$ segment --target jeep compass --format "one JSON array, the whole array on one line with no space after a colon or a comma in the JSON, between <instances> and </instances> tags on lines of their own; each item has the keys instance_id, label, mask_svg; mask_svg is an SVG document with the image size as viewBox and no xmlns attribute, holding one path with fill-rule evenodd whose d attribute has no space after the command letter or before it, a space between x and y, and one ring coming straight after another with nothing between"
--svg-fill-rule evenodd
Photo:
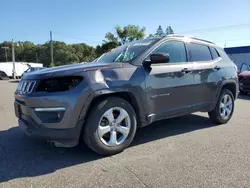
<instances>
[{"instance_id":1,"label":"jeep compass","mask_svg":"<svg viewBox=\"0 0 250 188\"><path fill-rule=\"evenodd\" d=\"M17 87L15 94L15 113L18 118L19 126L27 135L49 141L60 147L74 147L83 139L89 148L102 155L111 155L122 151L129 146L135 135L137 128L146 126L156 121L201 111L208 112L210 119L217 124L226 124L233 115L234 107L234 102L237 97L238 85L237 71L234 64L220 47L209 41L177 35L170 35L162 38L150 38L129 43L116 48L100 57L92 63L62 66L41 70L24 75Z\"/></svg>"}]
</instances>

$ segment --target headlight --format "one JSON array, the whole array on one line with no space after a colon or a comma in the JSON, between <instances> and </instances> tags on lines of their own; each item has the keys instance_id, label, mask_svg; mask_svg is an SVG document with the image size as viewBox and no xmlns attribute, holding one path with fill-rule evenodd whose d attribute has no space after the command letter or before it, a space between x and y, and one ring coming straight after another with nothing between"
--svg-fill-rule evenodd
<instances>
[{"instance_id":1,"label":"headlight","mask_svg":"<svg viewBox=\"0 0 250 188\"><path fill-rule=\"evenodd\" d=\"M47 92L58 92L67 91L77 86L83 79L83 77L79 76L68 76L64 77L59 77L48 79L40 80L40 82L36 90L38 92L42 92L40 91Z\"/></svg>"}]
</instances>

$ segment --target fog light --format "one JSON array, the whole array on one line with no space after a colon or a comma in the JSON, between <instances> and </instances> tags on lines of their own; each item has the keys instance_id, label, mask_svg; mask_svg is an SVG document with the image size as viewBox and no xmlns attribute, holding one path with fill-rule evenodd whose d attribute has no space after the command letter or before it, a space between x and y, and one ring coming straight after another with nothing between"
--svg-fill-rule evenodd
<instances>
[{"instance_id":1,"label":"fog light","mask_svg":"<svg viewBox=\"0 0 250 188\"><path fill-rule=\"evenodd\" d=\"M36 115L40 120L43 123L57 123L61 121L63 117L65 112L65 108L63 107L57 107L53 108L35 108L34 110Z\"/></svg>"}]
</instances>

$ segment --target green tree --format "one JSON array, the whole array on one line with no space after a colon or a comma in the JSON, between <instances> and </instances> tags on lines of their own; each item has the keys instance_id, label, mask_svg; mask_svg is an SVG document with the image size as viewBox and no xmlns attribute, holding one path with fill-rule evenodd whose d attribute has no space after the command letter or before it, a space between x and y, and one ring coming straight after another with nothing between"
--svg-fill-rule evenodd
<instances>
[{"instance_id":1,"label":"green tree","mask_svg":"<svg viewBox=\"0 0 250 188\"><path fill-rule=\"evenodd\" d=\"M151 38L155 36L153 34L149 34L148 38Z\"/></svg>"},{"instance_id":2,"label":"green tree","mask_svg":"<svg viewBox=\"0 0 250 188\"><path fill-rule=\"evenodd\" d=\"M168 26L166 30L166 35L173 34L174 34L174 32L172 28L170 27L172 26Z\"/></svg>"},{"instance_id":3,"label":"green tree","mask_svg":"<svg viewBox=\"0 0 250 188\"><path fill-rule=\"evenodd\" d=\"M11 61L12 58L11 53L11 46L12 48L11 42L7 41L2 42L4 43L0 43L0 62L5 62L6 60L5 54L5 50L6 50L7 56L7 60L10 61ZM3 47L7 47L7 49L1 48Z\"/></svg>"},{"instance_id":4,"label":"green tree","mask_svg":"<svg viewBox=\"0 0 250 188\"><path fill-rule=\"evenodd\" d=\"M128 42L130 42L136 40L143 39L145 35L145 27L140 28L139 26L133 25L129 25L122 28L120 26L116 26L115 29L115 33L110 33L112 32L106 33L105 38L107 40L103 41L106 43L111 42L116 44L117 46L122 45Z\"/></svg>"},{"instance_id":5,"label":"green tree","mask_svg":"<svg viewBox=\"0 0 250 188\"><path fill-rule=\"evenodd\" d=\"M58 66L68 64L84 62L89 62L93 60L103 54L120 45L136 40L143 39L145 35L145 27L141 27L133 25L129 25L122 28L119 26L115 26L115 33L110 32L105 35L105 39L104 43L99 45L95 48L84 43L74 44L67 44L63 42L59 41L53 41L54 59L54 65L51 64L51 56L50 41L43 44L34 44L33 42L25 41L19 41L15 43L15 57L16 61L25 62L37 62L37 61L47 67L54 66ZM11 52L12 42L6 42L0 43L0 62L5 62L5 51L2 47L8 47L7 52L8 60L11 61L12 57Z\"/></svg>"},{"instance_id":6,"label":"green tree","mask_svg":"<svg viewBox=\"0 0 250 188\"><path fill-rule=\"evenodd\" d=\"M168 26L165 32L164 34L164 32L161 25L160 25L156 31L157 32L153 35L154 34L149 34L148 38L157 37L163 37L167 35L174 34L174 32L172 28L170 27L172 26Z\"/></svg>"},{"instance_id":7,"label":"green tree","mask_svg":"<svg viewBox=\"0 0 250 188\"><path fill-rule=\"evenodd\" d=\"M107 52L117 47L117 43L115 42L108 42L101 45L98 45L95 50L96 56L98 57L102 55L102 54Z\"/></svg>"},{"instance_id":8,"label":"green tree","mask_svg":"<svg viewBox=\"0 0 250 188\"><path fill-rule=\"evenodd\" d=\"M160 24L155 34L156 37L163 37L165 35L161 26Z\"/></svg>"}]
</instances>

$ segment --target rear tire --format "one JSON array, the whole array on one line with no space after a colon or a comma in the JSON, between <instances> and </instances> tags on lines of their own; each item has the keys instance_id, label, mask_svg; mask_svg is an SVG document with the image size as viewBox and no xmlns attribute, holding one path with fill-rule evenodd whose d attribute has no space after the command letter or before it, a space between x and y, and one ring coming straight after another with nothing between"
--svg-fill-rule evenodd
<instances>
[{"instance_id":1,"label":"rear tire","mask_svg":"<svg viewBox=\"0 0 250 188\"><path fill-rule=\"evenodd\" d=\"M208 113L211 120L213 122L217 124L224 124L228 122L231 118L233 114L234 110L234 97L231 91L227 89L224 89L222 90L216 105L213 111L212 111Z\"/></svg>"},{"instance_id":2,"label":"rear tire","mask_svg":"<svg viewBox=\"0 0 250 188\"><path fill-rule=\"evenodd\" d=\"M121 152L129 146L133 139L135 135L137 127L136 116L135 112L133 108L130 103L123 99L118 97L109 97L105 99L98 102L94 105L90 111L86 124L84 128L83 137L84 141L88 147L97 153L101 155L112 155Z\"/></svg>"}]
</instances>

